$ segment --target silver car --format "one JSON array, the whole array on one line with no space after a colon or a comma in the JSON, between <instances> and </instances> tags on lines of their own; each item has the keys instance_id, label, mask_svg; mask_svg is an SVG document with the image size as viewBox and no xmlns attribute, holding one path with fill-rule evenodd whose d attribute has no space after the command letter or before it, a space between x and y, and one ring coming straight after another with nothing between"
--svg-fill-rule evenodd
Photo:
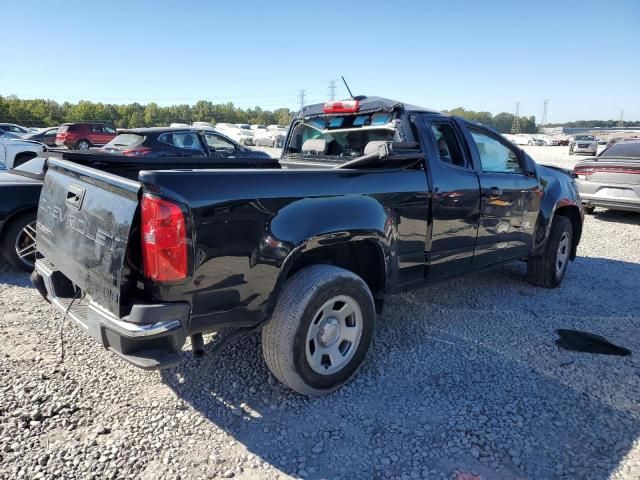
<instances>
[{"instance_id":1,"label":"silver car","mask_svg":"<svg viewBox=\"0 0 640 480\"><path fill-rule=\"evenodd\" d=\"M590 135L576 135L573 140L569 144L569 154L572 155L576 153L580 153L592 155L597 155L598 144L594 136Z\"/></svg>"},{"instance_id":2,"label":"silver car","mask_svg":"<svg viewBox=\"0 0 640 480\"><path fill-rule=\"evenodd\" d=\"M617 210L622 210L640 212L640 141L634 142L623 142L614 144L605 149L599 156L578 162L574 168L574 172L577 176L576 182L581 199L587 213L593 213L596 207L602 207Z\"/></svg>"}]
</instances>

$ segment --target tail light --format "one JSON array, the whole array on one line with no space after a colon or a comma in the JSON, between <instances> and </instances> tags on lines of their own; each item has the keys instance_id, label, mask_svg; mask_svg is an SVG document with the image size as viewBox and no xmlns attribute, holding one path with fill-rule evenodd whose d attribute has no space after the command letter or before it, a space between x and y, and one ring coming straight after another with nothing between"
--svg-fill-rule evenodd
<instances>
[{"instance_id":1,"label":"tail light","mask_svg":"<svg viewBox=\"0 0 640 480\"><path fill-rule=\"evenodd\" d=\"M574 173L577 175L589 175L593 173L594 173L595 169L594 167L583 167L578 166L574 167Z\"/></svg>"},{"instance_id":2,"label":"tail light","mask_svg":"<svg viewBox=\"0 0 640 480\"><path fill-rule=\"evenodd\" d=\"M323 113L353 113L359 110L359 100L350 100L348 101L335 101L327 102L324 104Z\"/></svg>"},{"instance_id":3,"label":"tail light","mask_svg":"<svg viewBox=\"0 0 640 480\"><path fill-rule=\"evenodd\" d=\"M177 204L163 200L145 193L142 198L141 210L142 256L144 276L153 281L173 281L186 278L188 273L187 257L187 240L186 221L182 209Z\"/></svg>"},{"instance_id":4,"label":"tail light","mask_svg":"<svg viewBox=\"0 0 640 480\"><path fill-rule=\"evenodd\" d=\"M121 154L127 156L132 156L139 157L146 156L152 153L152 149L148 147L143 147L139 148L131 149L126 149L121 151Z\"/></svg>"}]
</instances>

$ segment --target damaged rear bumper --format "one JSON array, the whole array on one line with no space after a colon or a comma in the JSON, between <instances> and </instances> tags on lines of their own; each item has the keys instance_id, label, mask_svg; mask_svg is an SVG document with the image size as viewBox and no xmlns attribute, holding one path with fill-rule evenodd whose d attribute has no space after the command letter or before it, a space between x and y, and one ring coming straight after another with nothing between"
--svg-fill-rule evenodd
<instances>
[{"instance_id":1,"label":"damaged rear bumper","mask_svg":"<svg viewBox=\"0 0 640 480\"><path fill-rule=\"evenodd\" d=\"M183 302L133 305L130 314L120 319L96 303L87 295L77 295L76 288L67 277L52 264L45 259L37 259L32 279L34 285L43 296L62 313L64 313L91 336L105 347L133 365L145 369L160 369L175 366L180 360L180 351L186 339L186 327L189 319L190 305Z\"/></svg>"}]
</instances>

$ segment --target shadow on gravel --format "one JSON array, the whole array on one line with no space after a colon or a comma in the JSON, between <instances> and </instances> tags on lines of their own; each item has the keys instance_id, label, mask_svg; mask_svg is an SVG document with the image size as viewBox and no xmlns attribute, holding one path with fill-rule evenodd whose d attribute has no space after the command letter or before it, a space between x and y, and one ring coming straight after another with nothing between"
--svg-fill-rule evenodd
<instances>
[{"instance_id":1,"label":"shadow on gravel","mask_svg":"<svg viewBox=\"0 0 640 480\"><path fill-rule=\"evenodd\" d=\"M615 223L623 223L633 225L640 225L640 213L623 211L607 210L598 209L593 215L595 217L599 220Z\"/></svg>"},{"instance_id":2,"label":"shadow on gravel","mask_svg":"<svg viewBox=\"0 0 640 480\"><path fill-rule=\"evenodd\" d=\"M21 270L16 269L9 265L4 260L0 258L0 284L4 284L8 285L30 287L31 283L29 278L29 274Z\"/></svg>"},{"instance_id":3,"label":"shadow on gravel","mask_svg":"<svg viewBox=\"0 0 640 480\"><path fill-rule=\"evenodd\" d=\"M554 344L556 328L572 328L597 332L637 350L640 346L636 300L640 285L640 265L597 258L579 258L570 270L563 286L555 290L540 289L526 284L523 265L513 265L444 282L388 299L368 359L353 381L332 396L306 400L278 384L268 372L261 357L259 335L247 336L228 346L219 357L195 360L187 352L181 367L162 372L162 379L177 395L246 447L251 454L289 475L313 478L450 478L453 472L473 472L485 479L512 479L609 478L640 436L640 418L636 402L640 394L635 357L612 357L564 351Z\"/></svg>"}]
</instances>

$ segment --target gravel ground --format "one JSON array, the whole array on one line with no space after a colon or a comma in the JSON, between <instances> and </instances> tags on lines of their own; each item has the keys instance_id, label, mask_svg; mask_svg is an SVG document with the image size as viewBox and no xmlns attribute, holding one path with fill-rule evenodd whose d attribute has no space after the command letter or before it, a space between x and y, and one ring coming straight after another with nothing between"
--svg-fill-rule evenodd
<instances>
[{"instance_id":1,"label":"gravel ground","mask_svg":"<svg viewBox=\"0 0 640 480\"><path fill-rule=\"evenodd\" d=\"M561 288L550 291L528 285L524 278L524 264L515 264L448 281L389 298L367 361L353 382L332 396L309 400L292 393L273 380L260 356L259 335L244 337L228 347L220 357L197 360L185 351L182 366L163 372L144 372L124 363L86 337L73 323L65 326L65 363L60 363L60 315L40 299L25 275L0 264L0 479L90 478L232 478L259 479L286 478L439 479L640 479L640 371L639 367L640 215L599 210L587 220L578 260L571 265ZM554 345L557 328L572 328L598 333L634 352L631 356L620 357L568 352ZM529 147L530 153L541 162L571 167L575 159L562 147Z\"/></svg>"}]
</instances>

